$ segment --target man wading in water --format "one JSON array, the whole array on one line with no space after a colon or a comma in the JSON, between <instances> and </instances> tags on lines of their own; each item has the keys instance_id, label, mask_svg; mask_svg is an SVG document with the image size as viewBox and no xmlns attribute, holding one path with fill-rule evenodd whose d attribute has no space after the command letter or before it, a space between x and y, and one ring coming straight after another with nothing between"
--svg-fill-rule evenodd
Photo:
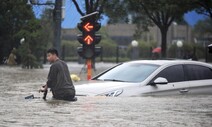
<instances>
[{"instance_id":1,"label":"man wading in water","mask_svg":"<svg viewBox=\"0 0 212 127\"><path fill-rule=\"evenodd\" d=\"M54 99L65 100L72 101L76 101L75 94L75 89L71 79L67 64L63 61L59 59L57 50L52 48L47 51L47 60L52 64L50 68L50 70L48 76L48 80L45 86L44 86L38 91L43 92L47 91L48 88L52 88L51 89L53 96ZM44 98L45 100L45 97Z\"/></svg>"}]
</instances>

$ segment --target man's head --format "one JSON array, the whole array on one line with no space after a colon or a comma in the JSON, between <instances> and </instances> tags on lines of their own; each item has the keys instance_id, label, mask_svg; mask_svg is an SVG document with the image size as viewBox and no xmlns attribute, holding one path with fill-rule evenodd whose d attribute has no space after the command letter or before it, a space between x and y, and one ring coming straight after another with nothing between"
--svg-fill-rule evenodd
<instances>
[{"instance_id":1,"label":"man's head","mask_svg":"<svg viewBox=\"0 0 212 127\"><path fill-rule=\"evenodd\" d=\"M52 48L48 50L47 53L47 60L51 63L55 62L58 58L58 53L56 49Z\"/></svg>"}]
</instances>

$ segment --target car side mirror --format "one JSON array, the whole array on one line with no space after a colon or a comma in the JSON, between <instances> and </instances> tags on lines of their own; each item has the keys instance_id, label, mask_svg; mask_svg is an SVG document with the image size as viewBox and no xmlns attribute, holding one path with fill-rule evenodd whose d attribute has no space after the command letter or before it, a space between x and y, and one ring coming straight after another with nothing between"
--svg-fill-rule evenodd
<instances>
[{"instance_id":1,"label":"car side mirror","mask_svg":"<svg viewBox=\"0 0 212 127\"><path fill-rule=\"evenodd\" d=\"M208 45L208 52L211 53L212 53L212 44Z\"/></svg>"},{"instance_id":2,"label":"car side mirror","mask_svg":"<svg viewBox=\"0 0 212 127\"><path fill-rule=\"evenodd\" d=\"M150 84L154 86L157 85L164 85L168 83L168 80L167 79L162 77L159 77L155 79L155 80Z\"/></svg>"}]
</instances>

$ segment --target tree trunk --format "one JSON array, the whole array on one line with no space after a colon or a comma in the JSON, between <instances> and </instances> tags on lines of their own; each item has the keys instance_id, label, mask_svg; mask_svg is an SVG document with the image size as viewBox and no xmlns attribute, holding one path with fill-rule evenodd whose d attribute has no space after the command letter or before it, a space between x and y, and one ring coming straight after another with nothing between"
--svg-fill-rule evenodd
<instances>
[{"instance_id":1,"label":"tree trunk","mask_svg":"<svg viewBox=\"0 0 212 127\"><path fill-rule=\"evenodd\" d=\"M167 34L168 28L164 27L166 28L160 28L161 34L161 50L162 48L161 52L161 56L162 58L166 58L167 42Z\"/></svg>"}]
</instances>

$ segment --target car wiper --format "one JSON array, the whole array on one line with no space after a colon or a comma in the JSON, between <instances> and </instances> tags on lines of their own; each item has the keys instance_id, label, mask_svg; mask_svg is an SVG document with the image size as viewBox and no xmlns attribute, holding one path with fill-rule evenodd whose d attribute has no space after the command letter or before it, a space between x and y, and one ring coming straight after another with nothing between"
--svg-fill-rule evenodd
<instances>
[{"instance_id":1,"label":"car wiper","mask_svg":"<svg viewBox=\"0 0 212 127\"><path fill-rule=\"evenodd\" d=\"M96 78L91 80L103 81L105 80Z\"/></svg>"},{"instance_id":2,"label":"car wiper","mask_svg":"<svg viewBox=\"0 0 212 127\"><path fill-rule=\"evenodd\" d=\"M102 81L109 81L122 82L126 82L126 81L114 79L105 79Z\"/></svg>"}]
</instances>

